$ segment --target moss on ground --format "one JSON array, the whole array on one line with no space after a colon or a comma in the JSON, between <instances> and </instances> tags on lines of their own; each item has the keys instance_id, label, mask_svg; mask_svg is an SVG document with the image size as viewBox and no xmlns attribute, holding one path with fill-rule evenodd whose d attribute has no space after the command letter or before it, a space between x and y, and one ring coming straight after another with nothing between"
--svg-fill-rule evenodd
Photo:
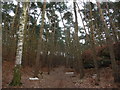
<instances>
[{"instance_id":1,"label":"moss on ground","mask_svg":"<svg viewBox=\"0 0 120 90\"><path fill-rule=\"evenodd\" d=\"M20 65L16 65L14 69L13 77L12 82L8 85L13 86L20 86L22 84L21 81L21 71L20 73L21 66Z\"/></svg>"}]
</instances>

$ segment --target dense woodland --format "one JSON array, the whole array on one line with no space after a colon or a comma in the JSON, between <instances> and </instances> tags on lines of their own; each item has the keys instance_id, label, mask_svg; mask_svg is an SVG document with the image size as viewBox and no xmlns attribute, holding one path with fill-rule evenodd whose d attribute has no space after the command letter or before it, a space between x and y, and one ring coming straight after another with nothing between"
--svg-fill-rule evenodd
<instances>
[{"instance_id":1,"label":"dense woodland","mask_svg":"<svg viewBox=\"0 0 120 90\"><path fill-rule=\"evenodd\" d=\"M46 2L46 0L43 0L43 2L29 2L29 0L26 0L26 2L16 2L18 1L10 2L2 2L2 52L3 74L3 87L22 87L23 83L22 78L26 79L24 74L27 70L31 73L31 76L28 72L29 77L35 78L35 77L39 78L41 75L44 79L45 74L43 68L47 68L46 69L48 76L53 74L52 73L55 68L63 68L67 70L70 69L75 72L78 77L74 76L75 77L82 82L81 80L86 79L86 75L91 73L85 70L93 70L92 74L95 74L94 85L98 86L105 81L101 81L102 75L111 69L107 77L112 74L113 81L118 88L120 85L120 27L120 2L95 2L86 1L88 2L83 1L75 2L70 1L60 2ZM9 70L11 70L9 74L11 79L6 78L8 74ZM101 73L102 69L107 70L103 73ZM63 81L60 82L61 88ZM58 69L57 72L63 72L59 70ZM6 85L5 81L8 80ZM61 75L57 77L62 77L62 75ZM89 83L93 85L93 82ZM29 87L28 85L23 87ZM30 72L29 67L31 70ZM38 86L40 89L39 85Z\"/></svg>"}]
</instances>

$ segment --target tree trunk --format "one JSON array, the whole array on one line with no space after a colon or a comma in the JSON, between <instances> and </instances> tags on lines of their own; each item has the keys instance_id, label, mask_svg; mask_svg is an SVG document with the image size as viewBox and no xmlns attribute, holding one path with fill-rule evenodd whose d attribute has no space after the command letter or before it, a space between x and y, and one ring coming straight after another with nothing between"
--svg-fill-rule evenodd
<instances>
[{"instance_id":1,"label":"tree trunk","mask_svg":"<svg viewBox=\"0 0 120 90\"><path fill-rule=\"evenodd\" d=\"M42 38L44 27L44 22L45 14L46 4L46 0L44 0L43 8L42 17L42 21L40 31L40 36L39 37L37 49L36 62L35 68L34 77L38 76L39 72L39 65L41 68L41 63L39 62L41 58L40 56L41 54L41 50L42 42Z\"/></svg>"},{"instance_id":2,"label":"tree trunk","mask_svg":"<svg viewBox=\"0 0 120 90\"><path fill-rule=\"evenodd\" d=\"M110 55L112 66L113 73L114 81L115 82L119 82L120 84L120 74L118 66L115 60L115 56L113 48L113 44L111 39L110 36L110 32L106 23L104 19L104 18L101 7L100 8L100 4L101 3L97 2L97 5L99 9L100 17L102 21L105 28L104 29L106 38L107 44L109 48Z\"/></svg>"},{"instance_id":3,"label":"tree trunk","mask_svg":"<svg viewBox=\"0 0 120 90\"><path fill-rule=\"evenodd\" d=\"M92 19L92 13L91 2L90 4L90 24L91 38L90 42L91 44L91 49L93 52L92 51L93 57L93 58L95 69L97 75L95 84L98 85L100 80L100 76L97 62L97 59L95 47L95 41L94 36L95 38L94 34L94 30L95 30Z\"/></svg>"},{"instance_id":4,"label":"tree trunk","mask_svg":"<svg viewBox=\"0 0 120 90\"><path fill-rule=\"evenodd\" d=\"M113 22L111 15L110 17L109 7L107 3L109 2L106 2L106 4L108 15L110 21L111 29L112 27L113 37L115 42L118 42L117 35L117 29L116 29L114 21Z\"/></svg>"},{"instance_id":5,"label":"tree trunk","mask_svg":"<svg viewBox=\"0 0 120 90\"><path fill-rule=\"evenodd\" d=\"M27 60L28 60L28 56L27 55L28 55L28 49L27 49L28 48L28 40L27 39L29 38L27 36L28 35L27 21L28 21L28 12L27 12L26 18L25 18L25 26L24 26L24 39L23 39L24 44L23 44L23 57L22 58L23 58L23 64L21 65L25 66L28 65L28 61ZM29 10L28 10L29 11Z\"/></svg>"},{"instance_id":6,"label":"tree trunk","mask_svg":"<svg viewBox=\"0 0 120 90\"><path fill-rule=\"evenodd\" d=\"M101 32L99 28L97 23L95 25L97 30L96 31L98 35L98 39L99 41L98 41L98 44L102 47L104 45L104 42L101 39L103 39L103 37L101 36L102 33ZM97 22L97 21L96 21Z\"/></svg>"},{"instance_id":7,"label":"tree trunk","mask_svg":"<svg viewBox=\"0 0 120 90\"><path fill-rule=\"evenodd\" d=\"M70 30L68 31L66 30L66 26L63 19L61 12L60 14L64 28L64 32L66 37L65 38L65 47L66 59L65 65L68 69L69 65L69 61L70 49Z\"/></svg>"},{"instance_id":8,"label":"tree trunk","mask_svg":"<svg viewBox=\"0 0 120 90\"><path fill-rule=\"evenodd\" d=\"M22 59L22 55L23 51L22 53L23 49L23 45L24 41L23 43L24 35L24 30L26 25L25 22L26 24L27 12L29 3L28 2L24 2L23 5L23 11L20 21L20 25L18 33L18 41L17 48L16 59L14 71L12 82L9 84L13 86L17 86L21 85L21 71L20 73Z\"/></svg>"},{"instance_id":9,"label":"tree trunk","mask_svg":"<svg viewBox=\"0 0 120 90\"><path fill-rule=\"evenodd\" d=\"M17 43L15 42L17 42L16 31L20 28L17 27L19 23L19 16L20 18L19 11L19 1L15 11L15 16L14 16L11 28L10 32L11 30L11 40L9 41L11 41L10 45L10 49L9 56L13 57L8 59L10 59L14 61L16 59L14 58L16 55L15 56L16 52Z\"/></svg>"},{"instance_id":10,"label":"tree trunk","mask_svg":"<svg viewBox=\"0 0 120 90\"><path fill-rule=\"evenodd\" d=\"M80 18L81 16L83 26L86 36L86 41L90 42L89 41L90 37L88 36L87 31L85 27L84 21L82 17L82 13L81 15L80 10L78 3L77 5L77 1L76 3L79 10Z\"/></svg>"},{"instance_id":11,"label":"tree trunk","mask_svg":"<svg viewBox=\"0 0 120 90\"><path fill-rule=\"evenodd\" d=\"M82 79L84 75L83 64L83 62L81 58L81 54L79 41L78 36L78 26L77 15L75 2L73 2L74 7L75 19L75 26L74 24L75 28L74 31L75 29L75 45L74 43L76 52L75 54L75 58L77 59L77 64L80 74L80 79Z\"/></svg>"}]
</instances>

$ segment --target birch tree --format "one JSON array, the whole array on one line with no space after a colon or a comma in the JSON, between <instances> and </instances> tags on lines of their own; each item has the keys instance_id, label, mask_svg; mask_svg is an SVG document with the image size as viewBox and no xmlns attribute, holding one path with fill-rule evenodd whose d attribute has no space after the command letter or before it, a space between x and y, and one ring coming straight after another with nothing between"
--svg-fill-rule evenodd
<instances>
[{"instance_id":1,"label":"birch tree","mask_svg":"<svg viewBox=\"0 0 120 90\"><path fill-rule=\"evenodd\" d=\"M27 20L26 22L28 8L29 4L28 2L23 2L22 5L23 5L23 9L22 14L20 18L20 22L19 31L17 32L18 36L17 50L16 54L16 58L14 72L12 82L11 81L10 85L15 86L21 85L21 72L20 72L22 60L23 49L23 45L24 41L23 43L24 37L24 32L26 24Z\"/></svg>"}]
</instances>

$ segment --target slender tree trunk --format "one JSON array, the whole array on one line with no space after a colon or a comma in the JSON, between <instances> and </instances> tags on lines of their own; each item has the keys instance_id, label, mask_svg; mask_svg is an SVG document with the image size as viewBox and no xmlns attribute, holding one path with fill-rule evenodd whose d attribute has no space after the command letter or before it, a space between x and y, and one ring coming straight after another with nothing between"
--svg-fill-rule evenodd
<instances>
[{"instance_id":1,"label":"slender tree trunk","mask_svg":"<svg viewBox=\"0 0 120 90\"><path fill-rule=\"evenodd\" d=\"M36 54L32 51L35 46L34 42L35 42L35 28L37 23L37 20L38 20L39 16L40 16L41 12L39 14L36 20L34 21L34 24L32 30L30 30L30 26L29 23L27 24L27 22L26 23L27 25L28 25L28 29L27 26L25 27L25 32L24 33L25 35L24 35L24 41L25 42L23 46L23 66L30 65L31 66L30 63L32 63L32 61L30 61L30 58L29 58L30 56L29 56L29 52L32 52L32 55L34 57L34 54ZM29 21L29 18L28 15L27 15L26 21ZM29 43L29 40L31 40L32 45ZM29 48L29 46L32 46ZM28 12L29 13L29 12ZM30 30L30 31L29 30ZM29 33L30 32L30 33ZM32 50L31 49L32 49Z\"/></svg>"},{"instance_id":2,"label":"slender tree trunk","mask_svg":"<svg viewBox=\"0 0 120 90\"><path fill-rule=\"evenodd\" d=\"M7 20L5 19L3 22L4 22L3 33L2 33L2 38L4 38L2 39L2 42L4 42L2 46L4 46L5 48L4 48L5 53L3 53L3 56L5 54L5 57L7 56L8 57L8 51L9 51L9 48L8 48L8 36L10 35L8 33L9 30L8 30L8 24L7 24ZM7 52L6 52L7 51ZM5 58L6 59L6 58Z\"/></svg>"},{"instance_id":3,"label":"slender tree trunk","mask_svg":"<svg viewBox=\"0 0 120 90\"><path fill-rule=\"evenodd\" d=\"M86 35L86 40L89 41L90 37L88 36L87 31L85 27L84 21L82 17L82 14L80 13L80 9L78 4L77 3L76 1L77 7L78 7L80 16L82 20L83 27L85 31Z\"/></svg>"},{"instance_id":4,"label":"slender tree trunk","mask_svg":"<svg viewBox=\"0 0 120 90\"><path fill-rule=\"evenodd\" d=\"M66 32L66 38L67 50L67 60L66 58L67 62L67 65L70 66L70 61L71 63L69 56L70 58L70 30L69 28Z\"/></svg>"},{"instance_id":5,"label":"slender tree trunk","mask_svg":"<svg viewBox=\"0 0 120 90\"><path fill-rule=\"evenodd\" d=\"M42 48L41 50L42 42L42 38L44 27L44 20L45 16L46 4L46 0L44 0L43 7L42 17L42 21L40 31L40 36L39 37L37 49L36 62L35 68L34 77L38 76L39 72L39 65L41 68L41 64L40 62L41 56L40 58L41 54Z\"/></svg>"},{"instance_id":6,"label":"slender tree trunk","mask_svg":"<svg viewBox=\"0 0 120 90\"><path fill-rule=\"evenodd\" d=\"M27 12L28 8L28 4L29 3L25 2L23 4L23 11L20 21L20 25L18 33L18 39L17 50L16 59L14 71L12 82L11 81L10 85L15 86L21 85L21 71L20 73L22 59L22 55L23 51L22 53L23 49L23 45L24 41L23 43L24 34L24 30L26 25L25 22L26 24Z\"/></svg>"},{"instance_id":7,"label":"slender tree trunk","mask_svg":"<svg viewBox=\"0 0 120 90\"><path fill-rule=\"evenodd\" d=\"M55 27L55 21L54 24L52 27L51 39L51 43L50 54L50 59L49 70L50 68L49 72L50 74L50 71L53 67L53 63L55 50L56 47L55 42L55 31L56 33L55 29L56 25ZM52 24L52 21L51 22Z\"/></svg>"},{"instance_id":8,"label":"slender tree trunk","mask_svg":"<svg viewBox=\"0 0 120 90\"><path fill-rule=\"evenodd\" d=\"M94 33L95 28L92 20L92 13L91 2L90 4L90 22L91 26L90 24L91 36L91 49L93 52L92 51L93 55L93 59L95 67L95 70L97 75L95 84L98 85L100 83L98 83L100 80L100 76L97 62L97 59L95 47L95 41L94 36L95 38Z\"/></svg>"},{"instance_id":9,"label":"slender tree trunk","mask_svg":"<svg viewBox=\"0 0 120 90\"><path fill-rule=\"evenodd\" d=\"M22 56L23 60L23 66L29 65L28 64L28 60L27 62L28 58L27 60L28 56L27 57L28 53L28 49L27 49L29 45L28 44L28 36L27 38L28 34L28 27L27 29L28 22L27 24L28 18L28 13L29 9L27 12L27 14L25 19L25 23L24 30L25 28L24 32L24 36L23 43L24 41L23 48L23 58Z\"/></svg>"},{"instance_id":10,"label":"slender tree trunk","mask_svg":"<svg viewBox=\"0 0 120 90\"><path fill-rule=\"evenodd\" d=\"M103 43L101 39L103 39L103 37L101 36L101 32L100 29L98 28L98 24L97 23L95 24L96 25L96 28L97 29L96 31L98 35L98 39L99 40L98 43L101 47L104 45L104 42ZM97 22L97 21L96 21Z\"/></svg>"},{"instance_id":11,"label":"slender tree trunk","mask_svg":"<svg viewBox=\"0 0 120 90\"><path fill-rule=\"evenodd\" d=\"M15 21L16 21L19 8L19 1L15 11L15 16L14 16L11 29L14 31Z\"/></svg>"},{"instance_id":12,"label":"slender tree trunk","mask_svg":"<svg viewBox=\"0 0 120 90\"><path fill-rule=\"evenodd\" d=\"M18 45L16 44L16 31L18 30L17 25L19 21L17 19L20 19L18 18L19 17L19 12L18 11L19 11L19 3L17 4L17 7L16 6L15 15L13 19L13 21L11 26L11 29L10 29L10 34L9 34L11 36L10 41L11 42L9 48L10 48L9 52L8 52L9 56L10 56L9 59L13 60L14 62L15 58L14 58L15 57L15 53L16 53L16 46ZM17 30L16 30L17 29Z\"/></svg>"},{"instance_id":13,"label":"slender tree trunk","mask_svg":"<svg viewBox=\"0 0 120 90\"><path fill-rule=\"evenodd\" d=\"M105 28L104 29L106 38L107 44L109 48L110 55L112 66L113 73L114 81L115 82L120 82L120 74L118 66L115 59L115 53L114 55L113 45L112 41L110 37L110 32L106 23L104 19L104 18L101 7L99 2L97 2L97 5L99 9L100 17L102 21Z\"/></svg>"},{"instance_id":14,"label":"slender tree trunk","mask_svg":"<svg viewBox=\"0 0 120 90\"><path fill-rule=\"evenodd\" d=\"M64 28L64 32L66 37L65 38L65 44L66 42L65 47L66 59L66 61L65 66L68 67L69 67L69 55L70 51L69 53L70 47L70 30L68 31L66 30L66 26L63 19L61 12L60 14Z\"/></svg>"},{"instance_id":15,"label":"slender tree trunk","mask_svg":"<svg viewBox=\"0 0 120 90\"><path fill-rule=\"evenodd\" d=\"M82 79L84 75L83 64L83 62L81 56L80 46L78 36L78 23L77 18L76 5L74 1L73 3L74 7L75 19L75 45L74 43L76 52L75 55L76 53L76 57L78 64L78 66L77 64L80 74L80 79Z\"/></svg>"},{"instance_id":16,"label":"slender tree trunk","mask_svg":"<svg viewBox=\"0 0 120 90\"><path fill-rule=\"evenodd\" d=\"M109 18L111 27L112 29L113 35L113 39L114 37L115 42L118 42L117 35L117 31L113 20L112 19L111 15L110 17L109 7L107 3L109 2L106 2L106 5Z\"/></svg>"},{"instance_id":17,"label":"slender tree trunk","mask_svg":"<svg viewBox=\"0 0 120 90\"><path fill-rule=\"evenodd\" d=\"M46 32L47 34L47 38L48 46L50 46L50 47L47 47L48 52L47 53L48 57L47 55L47 64L48 70L48 74L50 74L51 62L51 54L50 56L51 52L51 49L50 49L51 45L51 41L50 43L51 39L50 36L51 38L51 34L49 37L50 32L49 34L49 30ZM49 25L49 29L51 28L51 21L50 23L51 18L47 18L50 19L48 21Z\"/></svg>"}]
</instances>

